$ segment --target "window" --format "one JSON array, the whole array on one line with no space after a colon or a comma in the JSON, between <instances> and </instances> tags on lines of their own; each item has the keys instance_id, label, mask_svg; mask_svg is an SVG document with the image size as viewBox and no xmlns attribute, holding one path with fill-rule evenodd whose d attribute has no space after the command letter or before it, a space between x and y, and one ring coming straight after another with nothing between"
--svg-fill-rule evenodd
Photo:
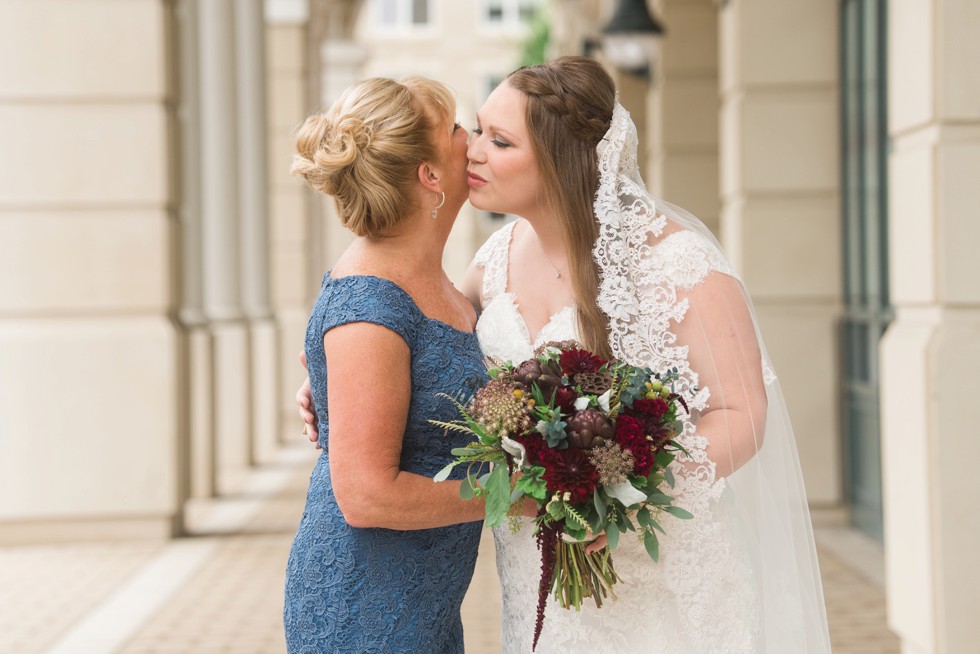
<instances>
[{"instance_id":1,"label":"window","mask_svg":"<svg viewBox=\"0 0 980 654\"><path fill-rule=\"evenodd\" d=\"M379 23L386 27L410 27L425 26L429 24L431 14L430 7L430 0L377 0L377 12Z\"/></svg>"},{"instance_id":2,"label":"window","mask_svg":"<svg viewBox=\"0 0 980 654\"><path fill-rule=\"evenodd\" d=\"M542 0L485 0L484 22L490 26L515 27L530 24L539 13Z\"/></svg>"},{"instance_id":3,"label":"window","mask_svg":"<svg viewBox=\"0 0 980 654\"><path fill-rule=\"evenodd\" d=\"M882 533L882 512L879 407L878 344L892 316L889 298L887 248L887 158L888 154L886 76L886 0L841 0L841 125L844 310L841 326L842 402L845 495L855 525L880 540Z\"/></svg>"}]
</instances>

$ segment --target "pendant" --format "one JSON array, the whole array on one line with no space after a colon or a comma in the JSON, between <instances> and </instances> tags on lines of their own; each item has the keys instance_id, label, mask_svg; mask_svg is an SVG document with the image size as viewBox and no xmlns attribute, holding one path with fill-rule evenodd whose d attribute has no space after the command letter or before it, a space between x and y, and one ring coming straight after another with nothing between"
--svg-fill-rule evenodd
<instances>
[{"instance_id":1,"label":"pendant","mask_svg":"<svg viewBox=\"0 0 980 654\"><path fill-rule=\"evenodd\" d=\"M556 278L561 278L561 274L560 270L556 270Z\"/></svg>"}]
</instances>

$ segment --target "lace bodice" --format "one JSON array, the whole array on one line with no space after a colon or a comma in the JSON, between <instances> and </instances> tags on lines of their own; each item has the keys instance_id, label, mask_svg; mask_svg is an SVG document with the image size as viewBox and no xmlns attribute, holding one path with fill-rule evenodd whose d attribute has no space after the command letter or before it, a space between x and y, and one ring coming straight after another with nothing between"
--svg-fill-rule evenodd
<instances>
[{"instance_id":1,"label":"lace bodice","mask_svg":"<svg viewBox=\"0 0 980 654\"><path fill-rule=\"evenodd\" d=\"M698 434L689 415L681 441L691 453L691 459L678 462L678 504L692 511L697 519L686 522L665 517L666 536L661 538L661 561L652 564L640 541L623 536L614 557L623 582L617 587L618 601L605 604L600 611L587 601L581 612L567 611L550 605L537 651L547 654L586 648L595 654L619 654L638 651L667 654L748 654L756 651L757 612L749 565L731 532L723 481L715 479L714 468L705 454L706 440ZM641 343L624 334L631 355L627 360L660 369L676 366L682 374L686 389L694 392L691 413L705 409L710 399L710 388L698 388L698 377L687 364L687 349L676 344L670 326L683 320L688 307L682 293L697 286L712 272L731 272L720 252L694 232L678 231L664 237L650 249L649 303L642 310L656 317ZM506 526L495 530L498 572L502 589L502 650L509 654L529 652L532 639L540 559L528 520L522 520L522 528L514 534ZM484 267L483 310L477 330L483 354L520 362L534 351L511 294L506 292L509 244L514 225L509 225L494 233L475 258ZM573 308L556 315L537 340L564 340L578 337ZM638 308L625 306L617 308L624 320Z\"/></svg>"},{"instance_id":2,"label":"lace bodice","mask_svg":"<svg viewBox=\"0 0 980 654\"><path fill-rule=\"evenodd\" d=\"M519 363L532 357L535 349L546 342L569 338L568 334L575 333L577 322L576 309L572 306L566 306L550 317L532 341L528 328L521 314L514 294L506 291L508 275L508 252L516 222L512 222L497 231L477 254L476 262L485 268L481 294L483 309L478 322L477 333L483 352L500 359Z\"/></svg>"}]
</instances>

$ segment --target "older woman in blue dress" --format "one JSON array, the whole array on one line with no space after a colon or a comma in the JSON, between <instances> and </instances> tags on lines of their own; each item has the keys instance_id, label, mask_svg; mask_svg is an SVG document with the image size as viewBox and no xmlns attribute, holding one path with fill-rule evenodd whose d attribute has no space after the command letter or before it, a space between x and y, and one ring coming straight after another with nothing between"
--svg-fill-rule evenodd
<instances>
[{"instance_id":1,"label":"older woman in blue dress","mask_svg":"<svg viewBox=\"0 0 980 654\"><path fill-rule=\"evenodd\" d=\"M434 81L370 79L351 87L328 112L311 116L298 131L293 169L315 190L333 197L342 223L358 236L325 277L309 322L305 346L322 450L311 476L306 508L290 553L287 569L284 620L289 652L463 652L463 639L459 608L472 575L480 534L483 505L460 500L458 482L435 484L430 478L451 459L450 450L466 442L427 423L429 419L454 419L454 406L436 394L467 395L485 380L485 368L475 333L476 314L469 301L452 286L441 266L443 249L458 211L467 196L466 166L467 132L454 122L455 104L447 89Z\"/></svg>"}]
</instances>

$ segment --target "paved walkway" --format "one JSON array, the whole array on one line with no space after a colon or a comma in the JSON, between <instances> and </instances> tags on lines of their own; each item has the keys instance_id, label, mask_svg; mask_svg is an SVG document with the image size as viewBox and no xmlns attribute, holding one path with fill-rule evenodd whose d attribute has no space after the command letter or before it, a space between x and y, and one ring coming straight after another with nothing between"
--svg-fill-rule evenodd
<instances>
[{"instance_id":1,"label":"paved walkway","mask_svg":"<svg viewBox=\"0 0 980 654\"><path fill-rule=\"evenodd\" d=\"M165 542L123 542L0 548L0 654L177 654L279 654L285 651L281 628L281 605L284 567L292 537L302 511L308 475L315 454L304 443L283 450L277 462L254 472L235 495L192 506L188 514L196 536ZM851 560L847 535L836 534L826 540L833 546L821 547L820 556L835 654L899 654L898 640L886 629L881 585L856 573L835 553L846 549ZM497 616L499 596L494 569L492 539L485 539L474 580L464 605L467 654L496 654L499 650Z\"/></svg>"}]
</instances>

